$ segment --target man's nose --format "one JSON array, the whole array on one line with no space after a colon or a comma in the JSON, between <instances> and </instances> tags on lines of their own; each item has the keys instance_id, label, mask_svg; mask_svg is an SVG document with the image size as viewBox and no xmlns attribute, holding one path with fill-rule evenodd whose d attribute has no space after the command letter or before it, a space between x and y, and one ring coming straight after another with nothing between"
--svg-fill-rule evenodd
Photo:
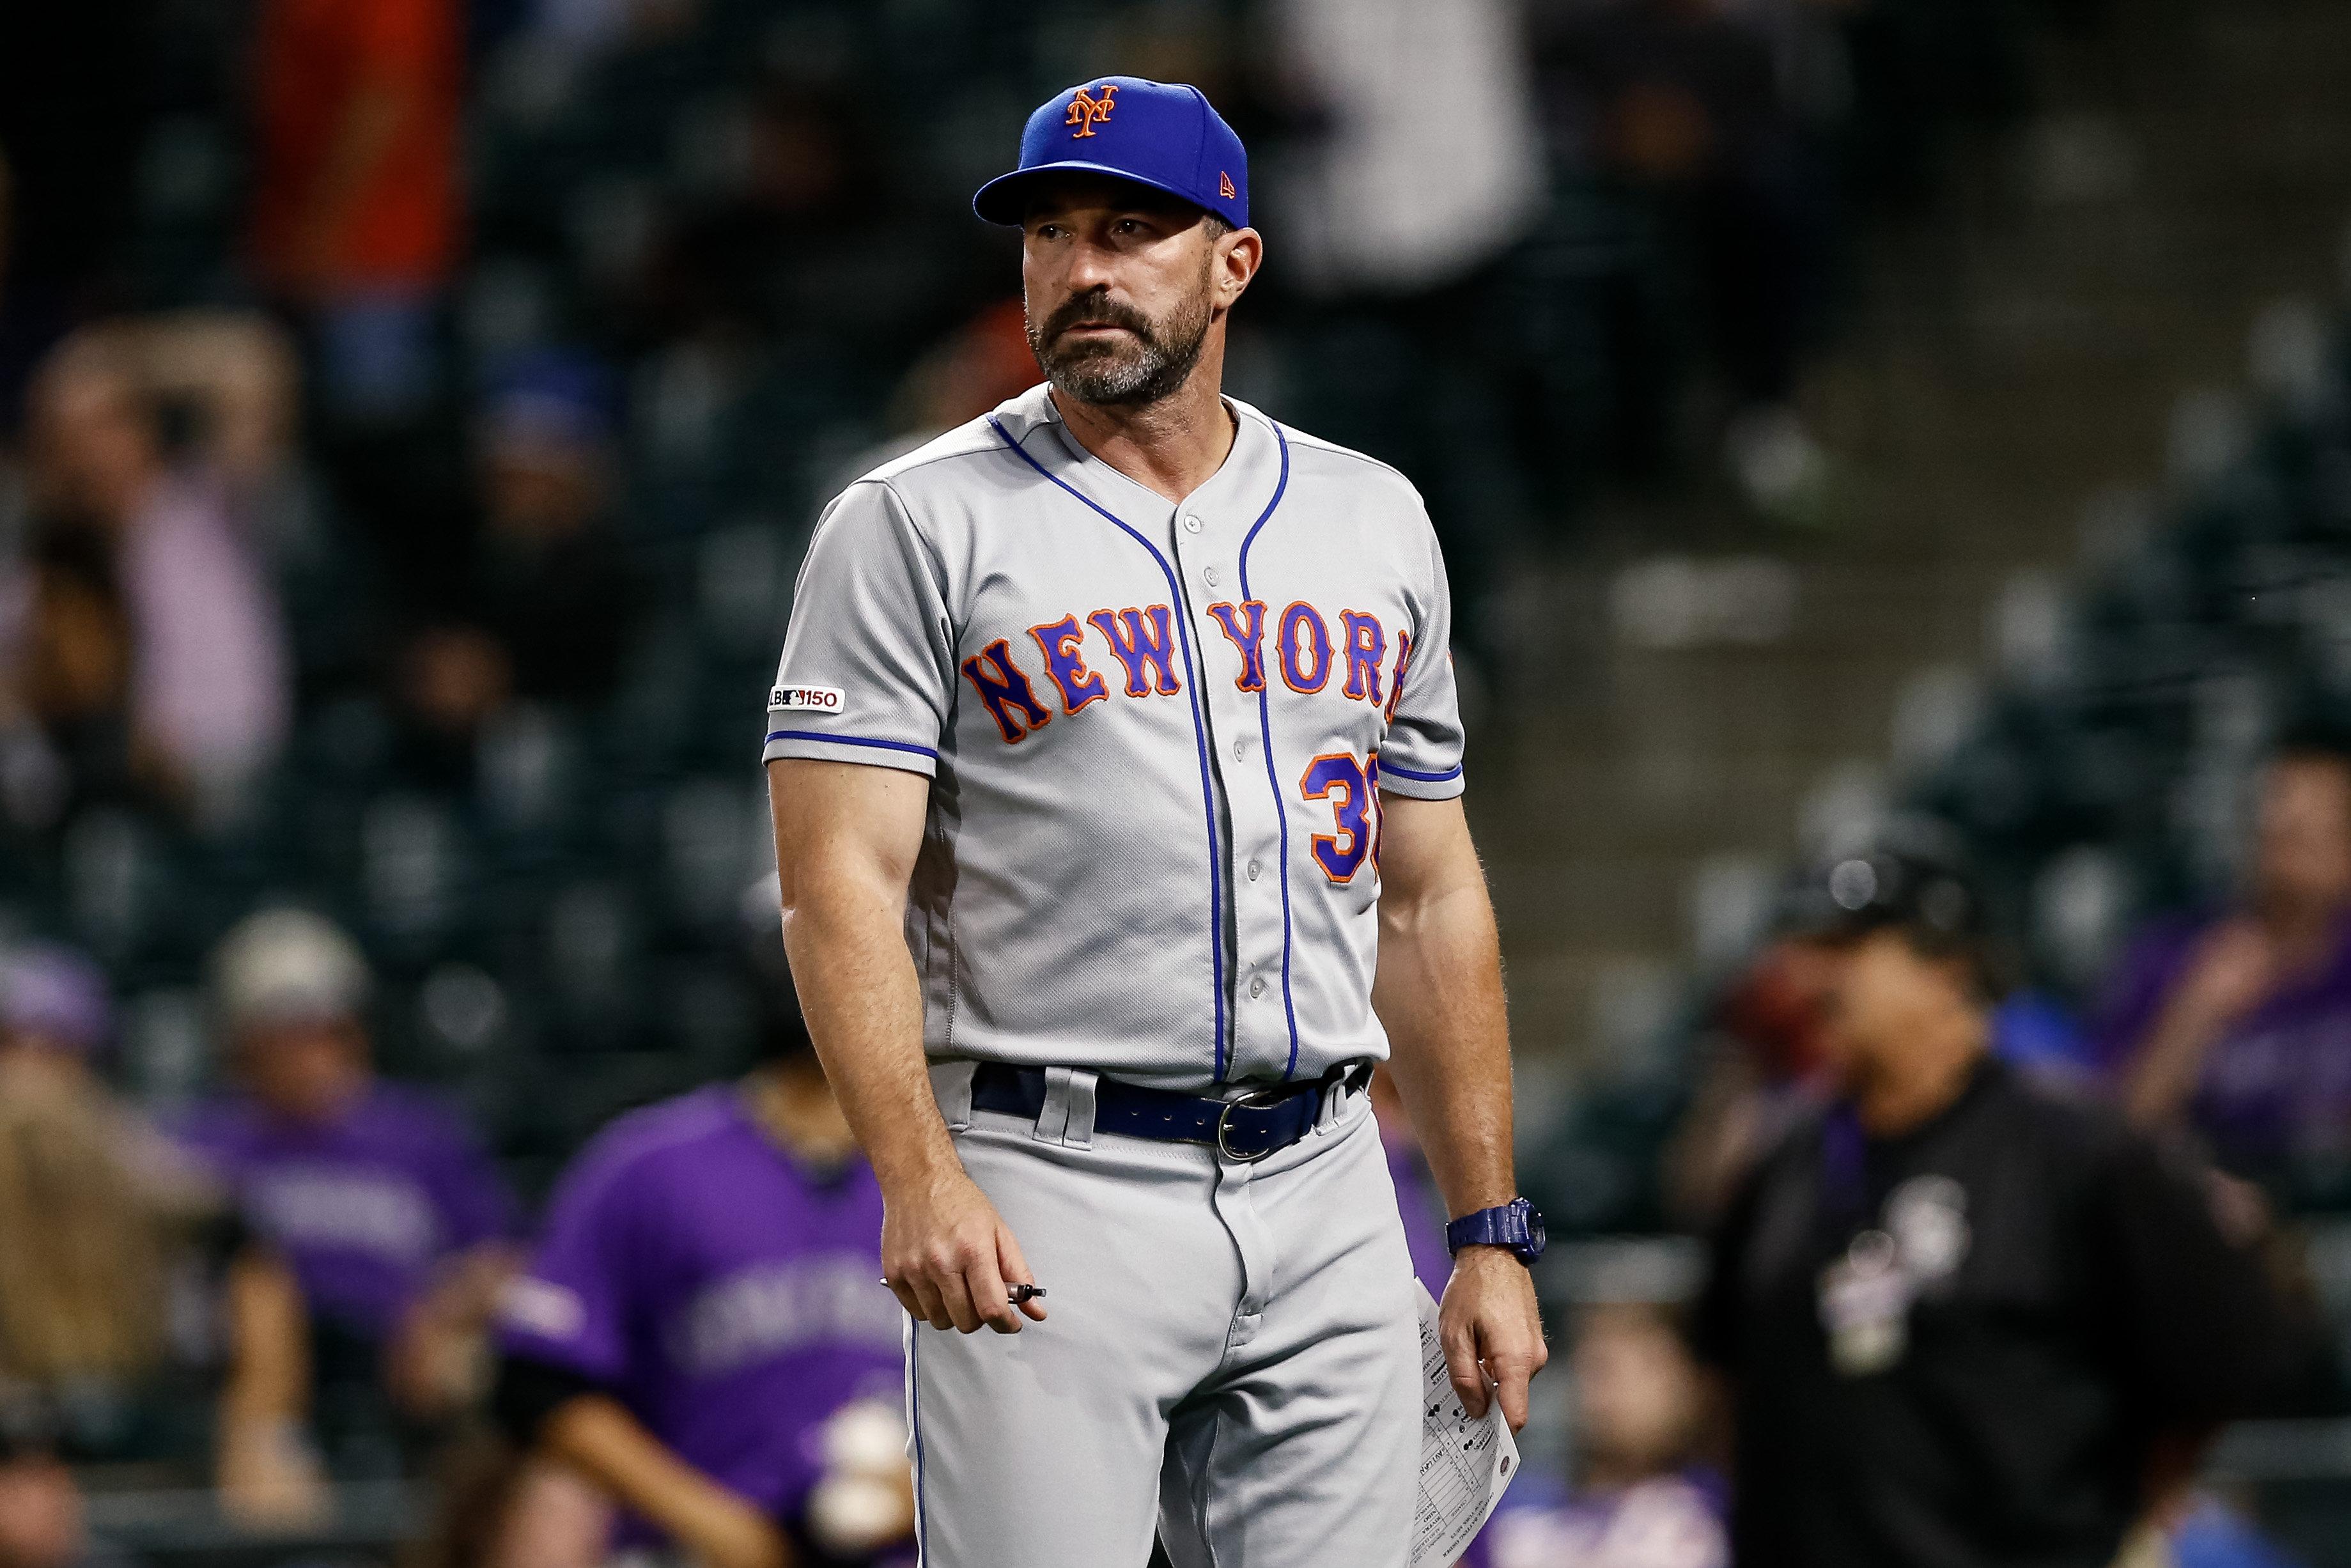
<instances>
[{"instance_id":1,"label":"man's nose","mask_svg":"<svg viewBox=\"0 0 2351 1568\"><path fill-rule=\"evenodd\" d=\"M1109 247L1081 239L1072 248L1067 279L1073 294L1081 294L1098 288L1107 290L1115 280L1114 254Z\"/></svg>"}]
</instances>

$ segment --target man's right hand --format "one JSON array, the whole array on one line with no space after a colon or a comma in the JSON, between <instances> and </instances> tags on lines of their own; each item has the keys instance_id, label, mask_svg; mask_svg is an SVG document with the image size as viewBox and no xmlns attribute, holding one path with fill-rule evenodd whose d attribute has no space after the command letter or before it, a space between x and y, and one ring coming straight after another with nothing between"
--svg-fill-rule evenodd
<instances>
[{"instance_id":1,"label":"man's right hand","mask_svg":"<svg viewBox=\"0 0 2351 1568\"><path fill-rule=\"evenodd\" d=\"M1042 1303L1031 1299L1015 1309L1009 1300L1009 1285L1036 1283L1013 1235L977 1185L957 1165L886 1191L882 1248L884 1281L909 1313L938 1329L972 1333L984 1324L1003 1334L1019 1332L1022 1314L1040 1322L1048 1315Z\"/></svg>"}]
</instances>

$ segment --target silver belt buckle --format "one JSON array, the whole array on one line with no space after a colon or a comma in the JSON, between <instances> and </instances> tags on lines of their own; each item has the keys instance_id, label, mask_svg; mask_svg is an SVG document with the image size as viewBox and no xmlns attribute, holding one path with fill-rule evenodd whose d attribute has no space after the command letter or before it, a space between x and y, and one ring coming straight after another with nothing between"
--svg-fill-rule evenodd
<instances>
[{"instance_id":1,"label":"silver belt buckle","mask_svg":"<svg viewBox=\"0 0 2351 1568\"><path fill-rule=\"evenodd\" d=\"M1271 1108L1299 1091L1293 1086L1284 1085L1248 1092L1225 1103L1217 1119L1216 1130L1217 1148L1224 1157L1241 1163L1253 1163L1276 1151L1272 1145L1251 1153L1237 1150L1231 1145L1228 1135L1229 1119L1234 1109L1245 1107L1254 1109Z\"/></svg>"}]
</instances>

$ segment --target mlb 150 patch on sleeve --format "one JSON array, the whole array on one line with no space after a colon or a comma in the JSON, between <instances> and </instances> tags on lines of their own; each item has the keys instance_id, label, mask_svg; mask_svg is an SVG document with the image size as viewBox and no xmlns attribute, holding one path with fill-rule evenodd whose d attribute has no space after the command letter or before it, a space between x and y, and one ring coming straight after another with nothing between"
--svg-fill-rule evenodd
<instances>
[{"instance_id":1,"label":"mlb 150 patch on sleeve","mask_svg":"<svg viewBox=\"0 0 2351 1568\"><path fill-rule=\"evenodd\" d=\"M812 685L778 685L770 690L769 711L794 711L840 714L845 712L845 695L842 689Z\"/></svg>"}]
</instances>

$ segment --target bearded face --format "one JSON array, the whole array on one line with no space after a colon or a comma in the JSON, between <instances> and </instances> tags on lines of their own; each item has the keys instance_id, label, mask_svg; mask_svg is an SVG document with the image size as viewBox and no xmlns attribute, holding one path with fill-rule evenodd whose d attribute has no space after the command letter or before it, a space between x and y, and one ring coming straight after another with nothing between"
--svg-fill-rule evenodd
<instances>
[{"instance_id":1,"label":"bearded face","mask_svg":"<svg viewBox=\"0 0 2351 1568\"><path fill-rule=\"evenodd\" d=\"M1196 288L1173 302L1155 319L1133 306L1113 299L1105 285L1071 296L1040 321L1032 309L1028 321L1027 339L1050 382L1061 392L1092 405L1140 407L1165 400L1184 385L1201 356L1212 319L1210 269L1204 262Z\"/></svg>"}]
</instances>

